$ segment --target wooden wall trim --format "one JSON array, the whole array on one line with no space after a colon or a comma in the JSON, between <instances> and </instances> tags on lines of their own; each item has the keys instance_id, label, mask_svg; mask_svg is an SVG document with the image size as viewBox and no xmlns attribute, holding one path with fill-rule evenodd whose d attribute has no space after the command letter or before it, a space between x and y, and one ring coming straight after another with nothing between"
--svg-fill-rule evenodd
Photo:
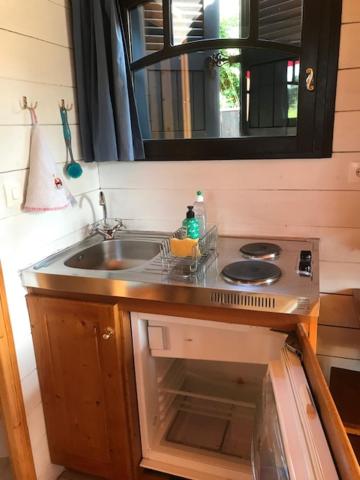
<instances>
[{"instance_id":1,"label":"wooden wall trim","mask_svg":"<svg viewBox=\"0 0 360 480\"><path fill-rule=\"evenodd\" d=\"M310 386L318 408L322 422L341 480L360 480L360 469L337 409L316 357L307 336L306 329L302 323L297 326L297 334L300 344L303 357L303 362Z\"/></svg>"},{"instance_id":2,"label":"wooden wall trim","mask_svg":"<svg viewBox=\"0 0 360 480\"><path fill-rule=\"evenodd\" d=\"M35 470L30 442L19 374L12 332L1 265L0 266L0 398L8 439L13 470L16 480L36 480Z\"/></svg>"}]
</instances>

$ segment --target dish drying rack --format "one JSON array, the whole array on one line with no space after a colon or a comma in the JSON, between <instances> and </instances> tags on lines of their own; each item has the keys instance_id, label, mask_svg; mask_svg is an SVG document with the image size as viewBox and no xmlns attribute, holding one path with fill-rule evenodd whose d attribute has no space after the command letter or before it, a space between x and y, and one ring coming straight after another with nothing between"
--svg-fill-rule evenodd
<instances>
[{"instance_id":1,"label":"dish drying rack","mask_svg":"<svg viewBox=\"0 0 360 480\"><path fill-rule=\"evenodd\" d=\"M218 233L216 225L209 227L205 233L199 239L192 249L192 255L185 257L179 257L172 254L170 247L170 240L162 243L161 248L160 256L163 272L168 273L171 278L187 279L195 276L211 262L217 255L217 241ZM172 238L178 238L178 230L172 236Z\"/></svg>"}]
</instances>

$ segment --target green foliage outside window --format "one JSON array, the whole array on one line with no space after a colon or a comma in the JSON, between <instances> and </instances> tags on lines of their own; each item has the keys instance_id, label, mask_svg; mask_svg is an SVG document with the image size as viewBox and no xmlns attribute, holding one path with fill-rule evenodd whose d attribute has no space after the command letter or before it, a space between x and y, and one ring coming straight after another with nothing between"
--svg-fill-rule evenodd
<instances>
[{"instance_id":1,"label":"green foliage outside window","mask_svg":"<svg viewBox=\"0 0 360 480\"><path fill-rule=\"evenodd\" d=\"M239 64L232 64L226 63L220 67L220 83L221 105L221 109L239 109L240 105L240 71ZM231 29L238 26L238 17L233 17L222 20L220 27L220 38L229 38ZM220 51L223 56L236 55L239 51L230 50L222 49Z\"/></svg>"}]
</instances>

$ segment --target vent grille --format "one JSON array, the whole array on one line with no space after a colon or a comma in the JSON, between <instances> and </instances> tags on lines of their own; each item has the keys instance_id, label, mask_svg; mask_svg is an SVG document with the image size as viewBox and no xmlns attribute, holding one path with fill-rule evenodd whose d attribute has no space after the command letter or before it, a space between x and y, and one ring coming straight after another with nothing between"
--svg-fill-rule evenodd
<instances>
[{"instance_id":1,"label":"vent grille","mask_svg":"<svg viewBox=\"0 0 360 480\"><path fill-rule=\"evenodd\" d=\"M241 294L232 292L212 292L210 300L212 304L229 305L236 305L240 306L244 308L253 308L270 310L274 310L276 306L276 301L275 297L264 296L256 295Z\"/></svg>"}]
</instances>

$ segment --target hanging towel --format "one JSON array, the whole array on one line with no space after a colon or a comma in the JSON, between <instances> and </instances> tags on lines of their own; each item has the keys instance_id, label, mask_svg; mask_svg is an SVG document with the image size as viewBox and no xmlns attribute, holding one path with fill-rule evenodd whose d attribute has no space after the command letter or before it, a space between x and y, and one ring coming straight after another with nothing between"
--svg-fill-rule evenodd
<instances>
[{"instance_id":1,"label":"hanging towel","mask_svg":"<svg viewBox=\"0 0 360 480\"><path fill-rule=\"evenodd\" d=\"M32 124L32 128L30 144L30 167L26 195L26 199L23 207L23 211L34 212L49 211L63 209L77 202L68 189L60 173L48 147L44 134L37 122L36 115L34 109L29 109L31 113Z\"/></svg>"}]
</instances>

